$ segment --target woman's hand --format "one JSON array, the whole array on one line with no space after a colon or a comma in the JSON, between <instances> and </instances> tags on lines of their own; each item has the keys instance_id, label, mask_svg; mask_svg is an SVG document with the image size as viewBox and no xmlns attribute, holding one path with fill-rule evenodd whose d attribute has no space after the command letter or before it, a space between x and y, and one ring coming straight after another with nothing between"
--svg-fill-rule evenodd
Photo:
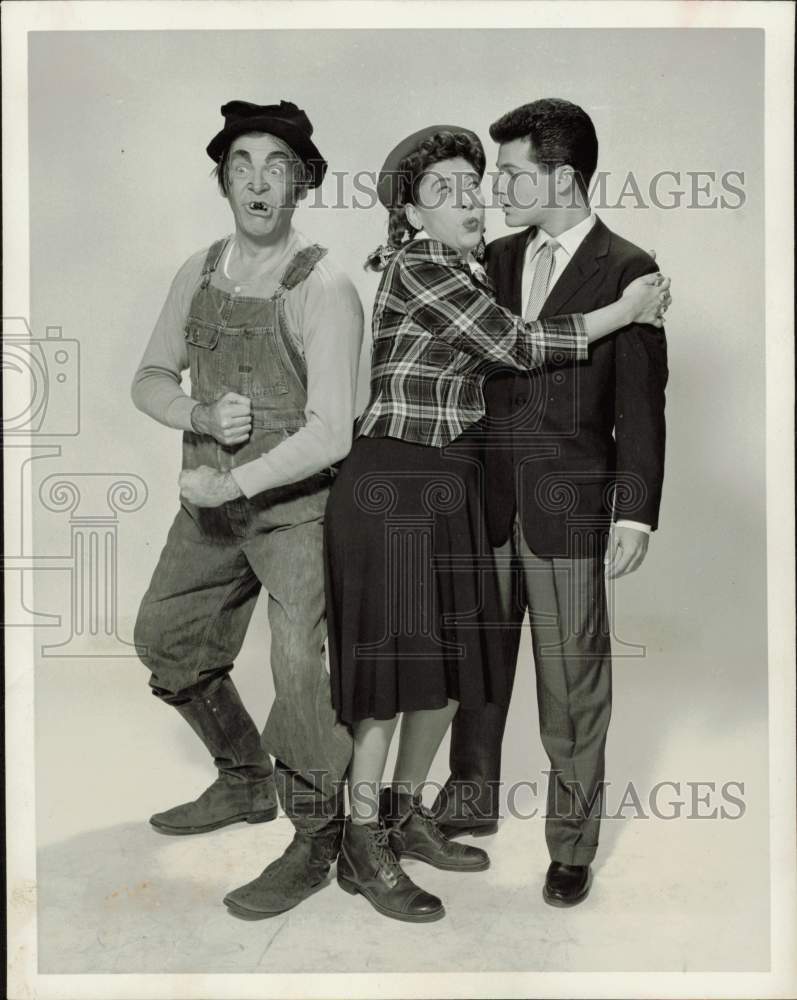
<instances>
[{"instance_id":1,"label":"woman's hand","mask_svg":"<svg viewBox=\"0 0 797 1000\"><path fill-rule=\"evenodd\" d=\"M581 318L588 343L593 343L624 327L634 323L648 324L659 328L663 327L663 315L672 300L669 291L670 281L657 272L639 277L628 285L620 298L608 305L585 314Z\"/></svg>"},{"instance_id":2,"label":"woman's hand","mask_svg":"<svg viewBox=\"0 0 797 1000\"><path fill-rule=\"evenodd\" d=\"M627 301L630 312L629 323L639 323L663 327L663 316L671 302L671 296L669 290L671 280L658 273L642 275L630 283L623 292L622 299Z\"/></svg>"}]
</instances>

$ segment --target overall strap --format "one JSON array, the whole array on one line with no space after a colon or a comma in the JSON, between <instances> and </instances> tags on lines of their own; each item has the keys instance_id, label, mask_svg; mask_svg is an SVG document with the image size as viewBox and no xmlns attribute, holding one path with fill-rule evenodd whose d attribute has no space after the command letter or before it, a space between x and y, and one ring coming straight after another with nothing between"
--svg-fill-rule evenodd
<instances>
[{"instance_id":1,"label":"overall strap","mask_svg":"<svg viewBox=\"0 0 797 1000\"><path fill-rule=\"evenodd\" d=\"M306 361L297 348L288 330L283 293L295 287L307 278L315 266L327 253L327 248L314 244L297 252L289 262L273 297L276 301L277 314L279 327L285 332L282 341L293 371L305 400L307 389L307 372Z\"/></svg>"},{"instance_id":2,"label":"overall strap","mask_svg":"<svg viewBox=\"0 0 797 1000\"><path fill-rule=\"evenodd\" d=\"M210 276L216 268L226 247L229 239L225 237L213 243L210 247L207 253L201 274L201 288L207 288L210 281Z\"/></svg>"},{"instance_id":3,"label":"overall strap","mask_svg":"<svg viewBox=\"0 0 797 1000\"><path fill-rule=\"evenodd\" d=\"M293 288L306 279L316 265L327 253L327 249L317 244L313 244L297 252L289 263L280 281L279 293Z\"/></svg>"},{"instance_id":4,"label":"overall strap","mask_svg":"<svg viewBox=\"0 0 797 1000\"><path fill-rule=\"evenodd\" d=\"M315 243L308 247L304 247L290 259L277 289L272 298L277 304L277 328L283 331L282 343L304 399L307 400L307 363L288 332L288 319L285 313L285 304L284 293L301 284L327 252L326 248Z\"/></svg>"}]
</instances>

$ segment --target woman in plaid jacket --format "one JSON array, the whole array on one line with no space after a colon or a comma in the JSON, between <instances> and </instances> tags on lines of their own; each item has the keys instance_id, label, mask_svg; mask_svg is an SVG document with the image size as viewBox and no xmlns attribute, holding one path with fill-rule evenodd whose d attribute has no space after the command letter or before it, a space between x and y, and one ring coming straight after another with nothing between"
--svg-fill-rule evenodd
<instances>
[{"instance_id":1,"label":"woman in plaid jacket","mask_svg":"<svg viewBox=\"0 0 797 1000\"><path fill-rule=\"evenodd\" d=\"M350 810L337 867L337 881L348 893L362 893L381 914L401 920L428 921L444 915L442 901L413 884L398 862L402 854L453 871L482 871L490 865L484 850L448 840L421 802L420 793L435 754L459 705L472 708L507 700L495 577L482 514L478 424L484 414L483 383L492 366L534 368L551 360L586 359L588 343L634 321L658 325L669 302L668 283L655 274L633 281L621 299L600 311L528 323L495 304L487 277L473 255L483 245L484 207L479 190L486 160L478 136L464 128L434 125L403 140L387 157L376 191L389 213L388 244L369 257L368 266L383 272L373 311L373 346L370 401L356 426L356 441L331 490L326 516L327 608L333 700L340 719L354 728L354 752L349 774ZM380 784L399 714L403 715L394 782L379 795Z\"/></svg>"}]
</instances>

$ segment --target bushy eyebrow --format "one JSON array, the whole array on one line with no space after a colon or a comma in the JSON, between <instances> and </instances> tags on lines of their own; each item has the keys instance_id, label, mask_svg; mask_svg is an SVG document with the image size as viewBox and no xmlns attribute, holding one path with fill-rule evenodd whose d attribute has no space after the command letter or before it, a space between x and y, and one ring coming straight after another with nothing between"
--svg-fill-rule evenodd
<instances>
[{"instance_id":1,"label":"bushy eyebrow","mask_svg":"<svg viewBox=\"0 0 797 1000\"><path fill-rule=\"evenodd\" d=\"M291 158L287 152L276 150L268 154L266 158L266 162L277 160L291 162ZM246 150L239 149L232 152L230 159L241 158L251 163L252 159L250 153Z\"/></svg>"}]
</instances>

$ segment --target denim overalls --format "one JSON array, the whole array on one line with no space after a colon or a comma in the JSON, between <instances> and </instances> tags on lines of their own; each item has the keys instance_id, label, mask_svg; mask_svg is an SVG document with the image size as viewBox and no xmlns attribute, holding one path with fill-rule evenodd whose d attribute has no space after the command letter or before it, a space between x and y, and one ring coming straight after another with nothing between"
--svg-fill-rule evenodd
<instances>
[{"instance_id":1,"label":"denim overalls","mask_svg":"<svg viewBox=\"0 0 797 1000\"><path fill-rule=\"evenodd\" d=\"M150 683L157 695L168 698L187 690L209 675L231 669L242 644L261 585L267 589L275 699L263 733L263 748L314 786L340 780L348 765L352 744L348 730L335 721L325 657L326 622L324 609L323 518L332 473L325 470L302 481L229 502L217 508L198 508L183 500L138 615L134 639L152 673ZM274 295L268 299L232 295L210 284L227 242L221 239L209 249L185 327L193 398L210 404L231 390L251 398L253 419L250 439L241 445L223 446L209 436L186 431L183 442L183 468L190 469L205 465L227 471L260 456L305 425L306 366L288 331L283 294L305 279L327 251L319 246L304 247L291 260Z\"/></svg>"}]
</instances>

